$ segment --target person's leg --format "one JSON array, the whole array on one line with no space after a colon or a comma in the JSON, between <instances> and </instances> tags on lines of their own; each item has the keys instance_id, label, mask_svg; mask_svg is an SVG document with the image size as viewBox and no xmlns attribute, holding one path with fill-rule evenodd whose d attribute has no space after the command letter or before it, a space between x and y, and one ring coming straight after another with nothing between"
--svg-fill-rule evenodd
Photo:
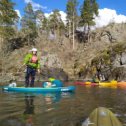
<instances>
[{"instance_id":1,"label":"person's leg","mask_svg":"<svg viewBox=\"0 0 126 126\"><path fill-rule=\"evenodd\" d=\"M36 74L36 69L32 69L31 76L31 78L30 87L34 87L35 76Z\"/></svg>"},{"instance_id":2,"label":"person's leg","mask_svg":"<svg viewBox=\"0 0 126 126\"><path fill-rule=\"evenodd\" d=\"M27 68L25 78L25 87L28 87L29 85L30 72L30 68L28 66Z\"/></svg>"}]
</instances>

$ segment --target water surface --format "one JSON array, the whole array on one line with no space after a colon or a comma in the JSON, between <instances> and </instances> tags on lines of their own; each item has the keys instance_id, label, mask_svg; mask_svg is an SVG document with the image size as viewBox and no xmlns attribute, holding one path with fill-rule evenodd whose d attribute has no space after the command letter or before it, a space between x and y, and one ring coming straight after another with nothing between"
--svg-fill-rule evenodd
<instances>
[{"instance_id":1,"label":"water surface","mask_svg":"<svg viewBox=\"0 0 126 126\"><path fill-rule=\"evenodd\" d=\"M100 107L105 107L110 109L117 117L122 123L124 126L126 122L126 90L120 89L104 88L92 87L92 88L81 86L77 86L76 89L75 93L64 93L58 94L60 93L46 94L34 94L14 93L2 92L2 90L0 90L0 126L81 126L83 121L84 121L95 108Z\"/></svg>"}]
</instances>

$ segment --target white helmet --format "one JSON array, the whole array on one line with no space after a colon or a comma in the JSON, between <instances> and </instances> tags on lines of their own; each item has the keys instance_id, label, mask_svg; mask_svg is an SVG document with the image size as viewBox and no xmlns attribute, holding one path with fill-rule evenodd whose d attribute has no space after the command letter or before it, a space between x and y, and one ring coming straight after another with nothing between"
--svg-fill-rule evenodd
<instances>
[{"instance_id":1,"label":"white helmet","mask_svg":"<svg viewBox=\"0 0 126 126\"><path fill-rule=\"evenodd\" d=\"M37 52L37 49L36 48L32 48L31 52L32 51L33 52Z\"/></svg>"}]
</instances>

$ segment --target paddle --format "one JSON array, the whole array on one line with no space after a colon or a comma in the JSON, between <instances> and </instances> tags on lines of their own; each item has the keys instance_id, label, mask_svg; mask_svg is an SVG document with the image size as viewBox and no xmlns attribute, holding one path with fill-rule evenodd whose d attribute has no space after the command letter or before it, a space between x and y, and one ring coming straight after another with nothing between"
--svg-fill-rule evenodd
<instances>
[{"instance_id":1,"label":"paddle","mask_svg":"<svg viewBox=\"0 0 126 126\"><path fill-rule=\"evenodd\" d=\"M40 81L41 75L41 71L37 72L38 74L38 78L37 82L38 82L40 87L41 87L41 83L39 83Z\"/></svg>"}]
</instances>

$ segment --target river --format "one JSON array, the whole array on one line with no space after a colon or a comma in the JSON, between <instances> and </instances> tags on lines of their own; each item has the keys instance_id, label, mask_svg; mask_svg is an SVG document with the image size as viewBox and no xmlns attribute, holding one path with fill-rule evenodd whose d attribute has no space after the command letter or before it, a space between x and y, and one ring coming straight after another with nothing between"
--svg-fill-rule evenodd
<instances>
[{"instance_id":1,"label":"river","mask_svg":"<svg viewBox=\"0 0 126 126\"><path fill-rule=\"evenodd\" d=\"M37 94L32 94L16 93L4 92L0 89L0 126L81 126L83 121L87 119L90 114L95 108L100 107L105 107L111 110L117 117L121 122L124 126L126 122L126 90L122 89L102 88L96 87L92 87L76 86L76 90L75 93L69 93ZM69 84L72 85L72 83Z\"/></svg>"}]
</instances>

